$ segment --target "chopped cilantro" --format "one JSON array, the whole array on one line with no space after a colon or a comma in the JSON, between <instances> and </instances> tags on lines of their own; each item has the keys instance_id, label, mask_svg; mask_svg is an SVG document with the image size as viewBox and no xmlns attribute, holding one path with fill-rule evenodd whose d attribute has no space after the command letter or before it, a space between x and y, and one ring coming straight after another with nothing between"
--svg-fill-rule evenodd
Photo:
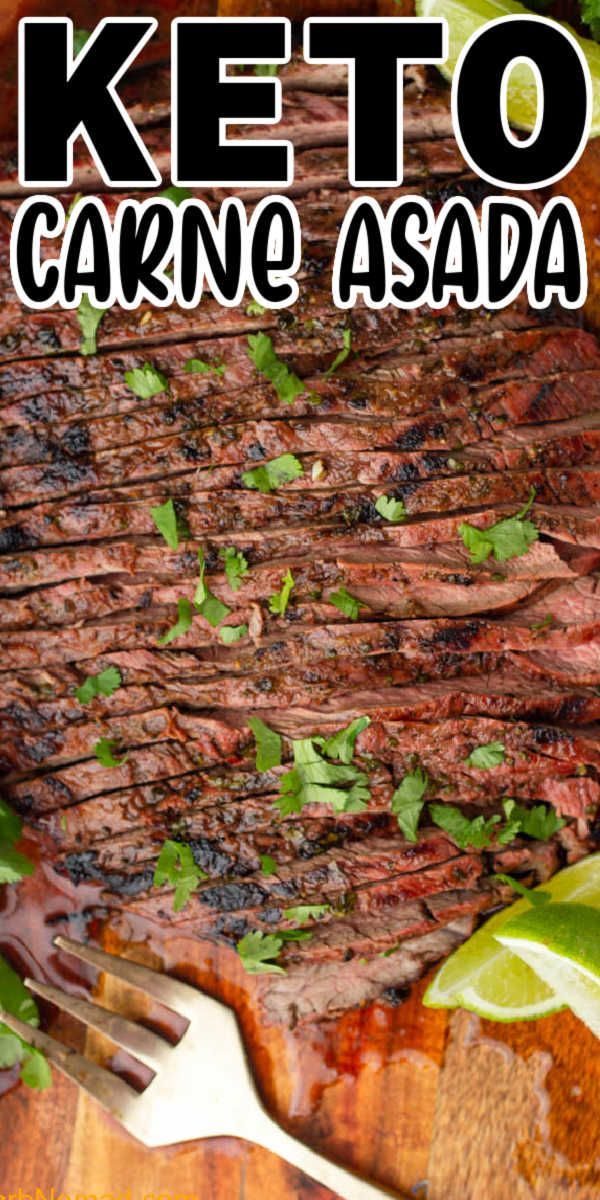
<instances>
[{"instance_id":1,"label":"chopped cilantro","mask_svg":"<svg viewBox=\"0 0 600 1200\"><path fill-rule=\"evenodd\" d=\"M184 370L187 373L209 374L210 373L220 377L224 376L226 368L224 364L213 364L197 358L191 358L185 363Z\"/></svg>"},{"instance_id":2,"label":"chopped cilantro","mask_svg":"<svg viewBox=\"0 0 600 1200\"><path fill-rule=\"evenodd\" d=\"M158 645L167 645L185 634L191 628L193 616L191 602L185 598L180 598L177 603L178 611L178 618L175 624L170 627L158 640Z\"/></svg>"},{"instance_id":3,"label":"chopped cilantro","mask_svg":"<svg viewBox=\"0 0 600 1200\"><path fill-rule=\"evenodd\" d=\"M263 875L268 876L276 874L277 868L277 864L271 856L267 854L259 854L260 870Z\"/></svg>"},{"instance_id":4,"label":"chopped cilantro","mask_svg":"<svg viewBox=\"0 0 600 1200\"><path fill-rule=\"evenodd\" d=\"M286 920L298 921L301 925L311 920L319 920L332 910L330 904L323 904L321 905L303 905L287 908L283 910L283 915Z\"/></svg>"},{"instance_id":5,"label":"chopped cilantro","mask_svg":"<svg viewBox=\"0 0 600 1200\"><path fill-rule=\"evenodd\" d=\"M178 549L179 543L179 534L178 519L173 500L169 499L160 506L150 508L150 510L153 521L157 529L162 535L168 546L174 551Z\"/></svg>"},{"instance_id":6,"label":"chopped cilantro","mask_svg":"<svg viewBox=\"0 0 600 1200\"><path fill-rule=\"evenodd\" d=\"M192 893L197 890L200 882L208 878L207 874L195 863L191 847L185 844L170 840L166 840L161 849L156 865L153 882L158 888L166 883L175 888L173 907L173 911L178 912L186 905Z\"/></svg>"},{"instance_id":7,"label":"chopped cilantro","mask_svg":"<svg viewBox=\"0 0 600 1200\"><path fill-rule=\"evenodd\" d=\"M163 198L172 201L177 207L185 200L192 198L192 193L188 188L171 185L158 194L158 198Z\"/></svg>"},{"instance_id":8,"label":"chopped cilantro","mask_svg":"<svg viewBox=\"0 0 600 1200\"><path fill-rule=\"evenodd\" d=\"M40 1051L34 1049L4 1024L0 1023L0 1069L5 1069L21 1063L21 1079L28 1086L40 1089L50 1086L51 1078L47 1063ZM0 1009L35 1027L39 1027L39 1014L37 1006L18 975L6 960L0 955ZM41 1067L40 1058L46 1066Z\"/></svg>"},{"instance_id":9,"label":"chopped cilantro","mask_svg":"<svg viewBox=\"0 0 600 1200\"><path fill-rule=\"evenodd\" d=\"M367 776L352 765L340 765L325 761L313 738L293 740L292 745L294 767L283 775L281 781L281 794L276 803L282 816L301 811L307 803L317 803L329 805L337 812L362 812L370 795Z\"/></svg>"},{"instance_id":10,"label":"chopped cilantro","mask_svg":"<svg viewBox=\"0 0 600 1200\"><path fill-rule=\"evenodd\" d=\"M280 485L291 482L303 475L303 467L297 458L291 454L285 454L260 466L247 471L242 474L242 481L246 487L258 490L263 493L268 493L277 489Z\"/></svg>"},{"instance_id":11,"label":"chopped cilantro","mask_svg":"<svg viewBox=\"0 0 600 1200\"><path fill-rule=\"evenodd\" d=\"M220 558L224 561L226 577L230 586L233 591L237 591L241 587L242 577L248 572L248 563L243 553L236 551L234 547L220 548L219 554Z\"/></svg>"},{"instance_id":12,"label":"chopped cilantro","mask_svg":"<svg viewBox=\"0 0 600 1200\"><path fill-rule=\"evenodd\" d=\"M231 610L208 589L204 579L206 566L203 549L198 549L199 577L194 597L194 606L200 614L213 627L218 626L229 614Z\"/></svg>"},{"instance_id":13,"label":"chopped cilantro","mask_svg":"<svg viewBox=\"0 0 600 1200\"><path fill-rule=\"evenodd\" d=\"M329 594L329 602L333 605L346 616L352 620L357 620L359 616L360 608L369 607L364 602L360 601L348 592L345 586L341 586L337 592Z\"/></svg>"},{"instance_id":14,"label":"chopped cilantro","mask_svg":"<svg viewBox=\"0 0 600 1200\"><path fill-rule=\"evenodd\" d=\"M22 820L9 806L6 802L0 799L0 884L10 884L19 882L23 877L33 874L34 870L34 865L27 857L15 848L22 831Z\"/></svg>"},{"instance_id":15,"label":"chopped cilantro","mask_svg":"<svg viewBox=\"0 0 600 1200\"><path fill-rule=\"evenodd\" d=\"M91 36L91 31L81 28L75 28L73 31L73 57L76 58L79 54Z\"/></svg>"},{"instance_id":16,"label":"chopped cilantro","mask_svg":"<svg viewBox=\"0 0 600 1200\"><path fill-rule=\"evenodd\" d=\"M549 628L553 625L555 618L552 613L548 613L541 621L533 624L529 627L531 631L536 634L542 634L549 630Z\"/></svg>"},{"instance_id":17,"label":"chopped cilantro","mask_svg":"<svg viewBox=\"0 0 600 1200\"><path fill-rule=\"evenodd\" d=\"M536 489L532 487L528 501L515 516L503 519L484 530L463 522L459 527L459 533L470 554L472 563L480 563L487 560L491 553L496 561L504 561L525 555L530 547L538 538L538 532L534 524L529 520L524 519L529 511L535 499Z\"/></svg>"},{"instance_id":18,"label":"chopped cilantro","mask_svg":"<svg viewBox=\"0 0 600 1200\"><path fill-rule=\"evenodd\" d=\"M279 593L272 594L269 598L269 609L271 613L283 616L286 612L291 592L295 584L295 582L290 570L288 569L282 580L282 585Z\"/></svg>"},{"instance_id":19,"label":"chopped cilantro","mask_svg":"<svg viewBox=\"0 0 600 1200\"><path fill-rule=\"evenodd\" d=\"M505 748L503 742L492 742L477 747L469 754L465 761L468 766L474 767L480 769L490 769L503 763L505 758Z\"/></svg>"},{"instance_id":20,"label":"chopped cilantro","mask_svg":"<svg viewBox=\"0 0 600 1200\"><path fill-rule=\"evenodd\" d=\"M356 740L359 733L369 726L371 722L369 717L363 716L353 720L350 724L326 740L321 742L322 748L326 756L333 759L337 759L346 764L351 763L354 753Z\"/></svg>"},{"instance_id":21,"label":"chopped cilantro","mask_svg":"<svg viewBox=\"0 0 600 1200\"><path fill-rule=\"evenodd\" d=\"M424 797L428 784L428 779L426 773L418 767L415 771L405 774L400 784L394 791L391 802L392 812L397 815L398 824L407 840L417 842L417 831L419 820L424 804Z\"/></svg>"},{"instance_id":22,"label":"chopped cilantro","mask_svg":"<svg viewBox=\"0 0 600 1200\"><path fill-rule=\"evenodd\" d=\"M115 739L109 739L101 737L95 745L94 750L95 755L100 764L105 767L110 768L120 767L124 765L127 760L127 755L118 760L114 755L114 751L118 743Z\"/></svg>"},{"instance_id":23,"label":"chopped cilantro","mask_svg":"<svg viewBox=\"0 0 600 1200\"><path fill-rule=\"evenodd\" d=\"M276 76L279 68L277 64L256 64L254 68L254 74L258 76Z\"/></svg>"},{"instance_id":24,"label":"chopped cilantro","mask_svg":"<svg viewBox=\"0 0 600 1200\"><path fill-rule=\"evenodd\" d=\"M263 332L248 335L249 355L257 370L267 378L274 386L279 398L283 403L290 404L300 395L304 393L306 389L304 384L275 353L271 338Z\"/></svg>"},{"instance_id":25,"label":"chopped cilantro","mask_svg":"<svg viewBox=\"0 0 600 1200\"><path fill-rule=\"evenodd\" d=\"M260 772L264 772L281 765L282 757L282 741L280 736L276 731L272 730L258 717L253 716L248 719L248 725L254 735L256 746L256 769Z\"/></svg>"},{"instance_id":26,"label":"chopped cilantro","mask_svg":"<svg viewBox=\"0 0 600 1200\"><path fill-rule=\"evenodd\" d=\"M122 680L119 670L112 665L94 676L88 676L82 685L75 689L75 696L81 704L86 705L99 695L109 697L121 686Z\"/></svg>"},{"instance_id":27,"label":"chopped cilantro","mask_svg":"<svg viewBox=\"0 0 600 1200\"><path fill-rule=\"evenodd\" d=\"M138 397L146 399L163 392L168 391L168 379L150 363L146 363L140 368L134 368L125 372L124 378L127 385Z\"/></svg>"},{"instance_id":28,"label":"chopped cilantro","mask_svg":"<svg viewBox=\"0 0 600 1200\"><path fill-rule=\"evenodd\" d=\"M565 825L565 820L557 816L556 812L552 806L542 804L529 808L522 807L510 798L503 801L503 806L507 822L507 828L512 835L508 840L520 833L537 840L546 841ZM500 840L505 840L502 834Z\"/></svg>"},{"instance_id":29,"label":"chopped cilantro","mask_svg":"<svg viewBox=\"0 0 600 1200\"><path fill-rule=\"evenodd\" d=\"M398 523L404 521L406 517L406 511L405 506L402 500L397 500L392 497L382 495L377 500L375 504L376 512L386 520L392 523Z\"/></svg>"},{"instance_id":30,"label":"chopped cilantro","mask_svg":"<svg viewBox=\"0 0 600 1200\"><path fill-rule=\"evenodd\" d=\"M445 831L460 848L464 849L471 847L478 849L487 847L491 842L496 826L501 820L500 815L494 815L486 820L484 816L480 815L473 819L469 819L457 807L443 803L431 803L428 807L433 822Z\"/></svg>"},{"instance_id":31,"label":"chopped cilantro","mask_svg":"<svg viewBox=\"0 0 600 1200\"><path fill-rule=\"evenodd\" d=\"M499 873L492 876L491 878L510 886L514 891L528 900L534 906L543 905L552 899L551 894L548 892L533 890L528 888L519 881L508 875Z\"/></svg>"},{"instance_id":32,"label":"chopped cilantro","mask_svg":"<svg viewBox=\"0 0 600 1200\"><path fill-rule=\"evenodd\" d=\"M264 314L266 310L258 301L252 299L248 304L246 308L246 315L251 316L259 316Z\"/></svg>"},{"instance_id":33,"label":"chopped cilantro","mask_svg":"<svg viewBox=\"0 0 600 1200\"><path fill-rule=\"evenodd\" d=\"M346 360L350 355L352 343L352 333L351 329L347 328L343 332L343 348L335 357L329 368L325 371L324 376L326 378L330 377Z\"/></svg>"},{"instance_id":34,"label":"chopped cilantro","mask_svg":"<svg viewBox=\"0 0 600 1200\"><path fill-rule=\"evenodd\" d=\"M222 626L219 631L219 635L220 639L224 644L229 645L234 643L240 640L248 634L248 626L244 624L237 626Z\"/></svg>"},{"instance_id":35,"label":"chopped cilantro","mask_svg":"<svg viewBox=\"0 0 600 1200\"><path fill-rule=\"evenodd\" d=\"M592 36L596 41L600 41L600 0L581 0L581 17L583 22L589 26Z\"/></svg>"},{"instance_id":36,"label":"chopped cilantro","mask_svg":"<svg viewBox=\"0 0 600 1200\"><path fill-rule=\"evenodd\" d=\"M79 349L81 354L85 356L97 354L97 330L107 310L106 308L96 308L92 303L87 293L82 296L77 312L77 318L82 334L82 338Z\"/></svg>"},{"instance_id":37,"label":"chopped cilantro","mask_svg":"<svg viewBox=\"0 0 600 1200\"><path fill-rule=\"evenodd\" d=\"M250 974L285 974L284 969L273 961L279 956L283 945L283 938L272 934L265 934L259 931L252 931L244 936L237 944L236 948L246 972Z\"/></svg>"}]
</instances>

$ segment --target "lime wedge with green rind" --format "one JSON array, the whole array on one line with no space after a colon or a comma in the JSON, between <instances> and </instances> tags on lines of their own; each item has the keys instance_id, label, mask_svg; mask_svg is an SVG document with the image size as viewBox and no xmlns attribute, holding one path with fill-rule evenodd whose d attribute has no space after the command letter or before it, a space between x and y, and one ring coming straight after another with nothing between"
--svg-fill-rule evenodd
<instances>
[{"instance_id":1,"label":"lime wedge with green rind","mask_svg":"<svg viewBox=\"0 0 600 1200\"><path fill-rule=\"evenodd\" d=\"M497 941L495 935L503 931L507 923L521 913L533 911L528 899L522 899L503 911L494 915L466 942L445 961L425 993L424 1002L429 1007L464 1007L492 1020L505 1021L536 1019L565 1007L565 1001L532 970L530 966ZM552 902L575 901L600 909L600 852L564 870L535 890L550 894Z\"/></svg>"},{"instance_id":2,"label":"lime wedge with green rind","mask_svg":"<svg viewBox=\"0 0 600 1200\"><path fill-rule=\"evenodd\" d=\"M472 34L488 21L512 14L533 15L530 10L514 0L416 0L416 12L419 17L430 18L447 18L449 33L449 52L447 60L438 68L447 79L452 79L460 52ZM518 64L511 74L508 90L508 119L515 127L530 130L534 129L537 110L537 91L532 71L524 64ZM592 85L592 116L590 137L600 135L600 45L589 39L581 38L566 23L560 22L573 36L583 51L590 70Z\"/></svg>"},{"instance_id":3,"label":"lime wedge with green rind","mask_svg":"<svg viewBox=\"0 0 600 1200\"><path fill-rule=\"evenodd\" d=\"M600 1038L600 909L588 905L572 903L552 903L523 912L507 921L497 938L507 950L520 958L554 993L565 1004Z\"/></svg>"}]
</instances>

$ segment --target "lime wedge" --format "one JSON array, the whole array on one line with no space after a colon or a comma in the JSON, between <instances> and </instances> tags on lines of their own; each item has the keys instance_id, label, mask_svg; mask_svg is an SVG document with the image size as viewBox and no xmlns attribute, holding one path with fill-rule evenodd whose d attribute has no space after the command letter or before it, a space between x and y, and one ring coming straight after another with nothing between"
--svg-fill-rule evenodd
<instances>
[{"instance_id":1,"label":"lime wedge","mask_svg":"<svg viewBox=\"0 0 600 1200\"><path fill-rule=\"evenodd\" d=\"M525 14L532 15L530 10L514 0L416 0L416 12L419 17L447 19L449 31L449 58L439 68L447 79L452 79L460 52L471 35L488 21L511 14ZM532 72L526 64L518 64L512 72L508 89L508 120L516 127L529 130L534 129L537 110L537 91ZM593 100L593 107L590 137L600 135L600 45L590 39L581 38L565 23L561 22L573 35L583 51L591 73Z\"/></svg>"},{"instance_id":2,"label":"lime wedge","mask_svg":"<svg viewBox=\"0 0 600 1200\"><path fill-rule=\"evenodd\" d=\"M579 903L551 903L538 908L531 908L508 921L496 936L503 945L531 968L542 981L600 1038L600 909Z\"/></svg>"},{"instance_id":3,"label":"lime wedge","mask_svg":"<svg viewBox=\"0 0 600 1200\"><path fill-rule=\"evenodd\" d=\"M496 940L508 922L521 913L533 911L528 900L522 899L502 912L496 914L462 946L446 960L425 993L424 1002L429 1007L464 1007L492 1020L505 1021L534 1019L559 1010L567 1003L522 960ZM552 901L577 901L600 909L600 852L560 872L538 889L551 895Z\"/></svg>"}]
</instances>

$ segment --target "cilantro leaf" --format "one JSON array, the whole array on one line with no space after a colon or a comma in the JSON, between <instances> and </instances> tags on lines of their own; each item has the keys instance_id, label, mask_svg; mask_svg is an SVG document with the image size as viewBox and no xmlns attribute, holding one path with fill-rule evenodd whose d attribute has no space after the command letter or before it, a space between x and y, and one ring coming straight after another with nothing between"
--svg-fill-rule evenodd
<instances>
[{"instance_id":1,"label":"cilantro leaf","mask_svg":"<svg viewBox=\"0 0 600 1200\"><path fill-rule=\"evenodd\" d=\"M186 905L192 893L196 891L201 881L208 879L208 875L195 863L191 846L168 839L163 844L156 864L153 881L154 885L158 887L167 884L175 888L173 911L178 912Z\"/></svg>"},{"instance_id":2,"label":"cilantro leaf","mask_svg":"<svg viewBox=\"0 0 600 1200\"><path fill-rule=\"evenodd\" d=\"M161 533L168 546L174 551L178 549L179 545L179 536L178 519L173 500L169 499L160 506L150 508L150 510L153 521L159 533Z\"/></svg>"},{"instance_id":3,"label":"cilantro leaf","mask_svg":"<svg viewBox=\"0 0 600 1200\"><path fill-rule=\"evenodd\" d=\"M199 566L199 577L194 596L194 606L213 628L219 625L229 614L231 610L209 590L205 582L205 574L206 566L203 549L197 551Z\"/></svg>"},{"instance_id":4,"label":"cilantro leaf","mask_svg":"<svg viewBox=\"0 0 600 1200\"><path fill-rule=\"evenodd\" d=\"M338 759L347 765L351 762L354 754L356 738L360 732L369 726L371 722L369 717L363 716L353 720L350 724L333 735L328 739L322 742L322 747L326 756L333 759Z\"/></svg>"},{"instance_id":5,"label":"cilantro leaf","mask_svg":"<svg viewBox=\"0 0 600 1200\"><path fill-rule=\"evenodd\" d=\"M262 493L268 493L275 490L283 484L291 482L303 475L303 468L300 462L294 455L287 453L258 467L242 473L242 482L246 487L258 490Z\"/></svg>"},{"instance_id":6,"label":"cilantro leaf","mask_svg":"<svg viewBox=\"0 0 600 1200\"><path fill-rule=\"evenodd\" d=\"M478 849L487 847L491 842L496 826L501 820L500 815L494 815L486 820L482 814L473 819L469 819L457 807L444 803L429 803L429 812L434 823L445 831L462 850L471 847Z\"/></svg>"},{"instance_id":7,"label":"cilantro leaf","mask_svg":"<svg viewBox=\"0 0 600 1200\"><path fill-rule=\"evenodd\" d=\"M398 523L404 521L406 517L406 511L404 502L382 494L377 500L375 504L376 510L380 516L392 523Z\"/></svg>"},{"instance_id":8,"label":"cilantro leaf","mask_svg":"<svg viewBox=\"0 0 600 1200\"><path fill-rule=\"evenodd\" d=\"M186 373L213 374L220 377L224 376L226 368L224 364L213 364L197 358L191 358L185 363L184 370Z\"/></svg>"},{"instance_id":9,"label":"cilantro leaf","mask_svg":"<svg viewBox=\"0 0 600 1200\"><path fill-rule=\"evenodd\" d=\"M82 355L87 356L97 354L97 330L107 310L106 308L98 308L92 305L89 295L84 293L77 310L77 318L82 334L82 338L79 349Z\"/></svg>"},{"instance_id":10,"label":"cilantro leaf","mask_svg":"<svg viewBox=\"0 0 600 1200\"><path fill-rule=\"evenodd\" d=\"M193 616L191 602L185 598L180 598L177 603L178 611L178 618L175 624L168 629L162 636L157 639L159 645L167 645L185 634L191 628Z\"/></svg>"},{"instance_id":11,"label":"cilantro leaf","mask_svg":"<svg viewBox=\"0 0 600 1200\"><path fill-rule=\"evenodd\" d=\"M287 908L283 910L283 915L286 920L298 921L300 924L305 923L311 920L319 920L332 910L330 904L323 904L321 905L303 905Z\"/></svg>"},{"instance_id":12,"label":"cilantro leaf","mask_svg":"<svg viewBox=\"0 0 600 1200\"><path fill-rule=\"evenodd\" d=\"M272 934L265 934L259 931L252 931L244 936L237 944L236 948L247 974L285 974L284 968L272 961L280 955L283 944L283 938Z\"/></svg>"},{"instance_id":13,"label":"cilantro leaf","mask_svg":"<svg viewBox=\"0 0 600 1200\"><path fill-rule=\"evenodd\" d=\"M225 565L225 571L228 582L232 590L236 591L240 588L243 576L247 574L248 568L248 563L243 553L236 551L234 547L220 548L219 555Z\"/></svg>"},{"instance_id":14,"label":"cilantro leaf","mask_svg":"<svg viewBox=\"0 0 600 1200\"><path fill-rule=\"evenodd\" d=\"M51 1081L50 1073L43 1055L28 1044L5 1025L0 1022L0 1069L9 1068L34 1056L36 1062L21 1077L25 1085L34 1087L48 1086ZM17 1017L22 1021L34 1027L39 1027L39 1015L37 1006L18 975L6 960L0 955L0 1009ZM37 1061L37 1056L46 1064L45 1068Z\"/></svg>"},{"instance_id":15,"label":"cilantro leaf","mask_svg":"<svg viewBox=\"0 0 600 1200\"><path fill-rule=\"evenodd\" d=\"M146 363L140 368L135 368L125 372L124 378L128 387L140 398L149 398L168 390L168 379L150 363Z\"/></svg>"},{"instance_id":16,"label":"cilantro leaf","mask_svg":"<svg viewBox=\"0 0 600 1200\"><path fill-rule=\"evenodd\" d=\"M276 874L277 870L277 864L271 856L266 854L259 854L260 870L262 874L267 876Z\"/></svg>"},{"instance_id":17,"label":"cilantro leaf","mask_svg":"<svg viewBox=\"0 0 600 1200\"><path fill-rule=\"evenodd\" d=\"M351 353L352 339L352 332L350 328L343 329L343 349L337 354L329 367L324 373L324 378L328 378L344 363Z\"/></svg>"},{"instance_id":18,"label":"cilantro leaf","mask_svg":"<svg viewBox=\"0 0 600 1200\"><path fill-rule=\"evenodd\" d=\"M0 842L0 884L7 884L18 883L23 877L32 875L34 871L34 864L23 854L15 849L13 844L6 842Z\"/></svg>"},{"instance_id":19,"label":"cilantro leaf","mask_svg":"<svg viewBox=\"0 0 600 1200\"><path fill-rule=\"evenodd\" d=\"M192 198L192 193L188 188L171 185L158 194L158 198L163 198L172 201L177 207L185 200Z\"/></svg>"},{"instance_id":20,"label":"cilantro leaf","mask_svg":"<svg viewBox=\"0 0 600 1200\"><path fill-rule=\"evenodd\" d=\"M467 765L480 769L490 769L503 763L505 758L505 750L504 743L500 742L492 742L477 747L469 754L465 761Z\"/></svg>"},{"instance_id":21,"label":"cilantro leaf","mask_svg":"<svg viewBox=\"0 0 600 1200\"><path fill-rule=\"evenodd\" d=\"M300 395L304 393L306 389L304 384L275 353L271 338L263 332L248 335L248 353L256 369L273 384L280 400L286 404L291 404Z\"/></svg>"},{"instance_id":22,"label":"cilantro leaf","mask_svg":"<svg viewBox=\"0 0 600 1200\"><path fill-rule=\"evenodd\" d=\"M76 58L91 36L91 31L84 29L75 28L73 31L73 57Z\"/></svg>"},{"instance_id":23,"label":"cilantro leaf","mask_svg":"<svg viewBox=\"0 0 600 1200\"><path fill-rule=\"evenodd\" d=\"M248 718L248 725L254 735L256 744L256 769L262 773L281 765L282 757L282 739L276 731L272 730L257 716Z\"/></svg>"},{"instance_id":24,"label":"cilantro leaf","mask_svg":"<svg viewBox=\"0 0 600 1200\"><path fill-rule=\"evenodd\" d=\"M86 705L99 695L109 697L122 685L122 677L117 667L111 666L94 676L87 676L83 684L75 689L75 695L80 704Z\"/></svg>"},{"instance_id":25,"label":"cilantro leaf","mask_svg":"<svg viewBox=\"0 0 600 1200\"><path fill-rule=\"evenodd\" d=\"M244 624L237 626L222 626L219 632L220 640L226 645L232 644L240 640L248 634L248 626Z\"/></svg>"},{"instance_id":26,"label":"cilantro leaf","mask_svg":"<svg viewBox=\"0 0 600 1200\"><path fill-rule=\"evenodd\" d=\"M426 774L421 768L417 768L415 771L405 774L400 784L394 791L391 802L392 812L397 815L398 824L407 840L417 842L417 830L420 817L424 804L424 797L428 784L428 778Z\"/></svg>"},{"instance_id":27,"label":"cilantro leaf","mask_svg":"<svg viewBox=\"0 0 600 1200\"><path fill-rule=\"evenodd\" d=\"M566 824L565 820L558 817L554 808L550 805L541 804L530 808L521 807L513 800L509 798L503 801L503 806L509 829L512 835L508 840L520 833L538 840L547 841L561 828Z\"/></svg>"},{"instance_id":28,"label":"cilantro leaf","mask_svg":"<svg viewBox=\"0 0 600 1200\"><path fill-rule=\"evenodd\" d=\"M258 316L263 315L266 311L265 307L255 300L253 298L248 304L246 308L246 315L251 316Z\"/></svg>"},{"instance_id":29,"label":"cilantro leaf","mask_svg":"<svg viewBox=\"0 0 600 1200\"><path fill-rule=\"evenodd\" d=\"M338 765L324 760L314 738L293 740L292 747L294 767L281 777L281 794L276 803L282 816L300 812L306 804L317 803L331 806L335 812L363 811L370 796L367 776L352 765Z\"/></svg>"},{"instance_id":30,"label":"cilantro leaf","mask_svg":"<svg viewBox=\"0 0 600 1200\"><path fill-rule=\"evenodd\" d=\"M35 868L33 863L22 853L15 848L15 843L19 840L22 830L22 822L20 817L0 798L0 884L10 884L19 882L23 877L33 874Z\"/></svg>"},{"instance_id":31,"label":"cilantro leaf","mask_svg":"<svg viewBox=\"0 0 600 1200\"><path fill-rule=\"evenodd\" d=\"M36 1090L46 1090L52 1083L52 1076L49 1064L44 1054L36 1048L28 1047L26 1050L20 1073L20 1079L27 1086Z\"/></svg>"},{"instance_id":32,"label":"cilantro leaf","mask_svg":"<svg viewBox=\"0 0 600 1200\"><path fill-rule=\"evenodd\" d=\"M109 768L121 767L127 760L127 755L118 760L114 755L114 750L118 744L117 739L108 739L102 736L94 746L94 754L102 766Z\"/></svg>"},{"instance_id":33,"label":"cilantro leaf","mask_svg":"<svg viewBox=\"0 0 600 1200\"><path fill-rule=\"evenodd\" d=\"M596 41L600 41L600 4L599 0L581 0L581 17L583 22L589 26L592 36Z\"/></svg>"},{"instance_id":34,"label":"cilantro leaf","mask_svg":"<svg viewBox=\"0 0 600 1200\"><path fill-rule=\"evenodd\" d=\"M490 877L509 886L518 894L528 899L533 906L540 906L550 901L552 897L549 892L540 891L529 889L520 882L509 875L499 873Z\"/></svg>"},{"instance_id":35,"label":"cilantro leaf","mask_svg":"<svg viewBox=\"0 0 600 1200\"><path fill-rule=\"evenodd\" d=\"M366 604L350 594L344 586L341 586L337 592L330 593L328 601L346 616L352 620L357 620L359 616L360 608L369 608Z\"/></svg>"},{"instance_id":36,"label":"cilantro leaf","mask_svg":"<svg viewBox=\"0 0 600 1200\"><path fill-rule=\"evenodd\" d=\"M536 491L532 486L528 503L514 517L506 518L483 530L466 523L460 523L459 532L465 546L469 550L472 563L480 563L487 560L491 553L496 561L504 561L525 555L530 547L538 538L538 530L530 520L524 519L535 499Z\"/></svg>"},{"instance_id":37,"label":"cilantro leaf","mask_svg":"<svg viewBox=\"0 0 600 1200\"><path fill-rule=\"evenodd\" d=\"M291 571L288 569L282 580L282 585L279 593L272 594L269 598L269 609L271 613L283 616L286 612L291 592L295 584Z\"/></svg>"}]
</instances>

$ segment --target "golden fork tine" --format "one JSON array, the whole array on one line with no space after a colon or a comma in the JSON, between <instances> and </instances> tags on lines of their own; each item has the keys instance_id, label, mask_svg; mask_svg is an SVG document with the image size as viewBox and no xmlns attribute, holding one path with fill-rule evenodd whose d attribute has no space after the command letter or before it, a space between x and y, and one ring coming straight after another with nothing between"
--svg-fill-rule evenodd
<instances>
[{"instance_id":1,"label":"golden fork tine","mask_svg":"<svg viewBox=\"0 0 600 1200\"><path fill-rule=\"evenodd\" d=\"M127 1051L154 1071L158 1071L169 1048L169 1044L151 1031L142 1026L119 1015L86 1000L70 996L54 986L26 978L25 984L28 989L74 1016L88 1026L107 1036L113 1042Z\"/></svg>"},{"instance_id":2,"label":"golden fork tine","mask_svg":"<svg viewBox=\"0 0 600 1200\"><path fill-rule=\"evenodd\" d=\"M109 973L150 996L174 1011L190 1019L197 1008L198 994L188 985L128 959L113 955L73 940L62 935L57 935L53 940L55 945L83 961Z\"/></svg>"},{"instance_id":3,"label":"golden fork tine","mask_svg":"<svg viewBox=\"0 0 600 1200\"><path fill-rule=\"evenodd\" d=\"M50 1063L57 1068L68 1078L77 1084L100 1103L102 1107L125 1124L133 1102L138 1099L138 1093L120 1078L91 1061L72 1049L63 1045L48 1035L8 1013L0 1013L0 1020L26 1042L45 1053Z\"/></svg>"}]
</instances>

